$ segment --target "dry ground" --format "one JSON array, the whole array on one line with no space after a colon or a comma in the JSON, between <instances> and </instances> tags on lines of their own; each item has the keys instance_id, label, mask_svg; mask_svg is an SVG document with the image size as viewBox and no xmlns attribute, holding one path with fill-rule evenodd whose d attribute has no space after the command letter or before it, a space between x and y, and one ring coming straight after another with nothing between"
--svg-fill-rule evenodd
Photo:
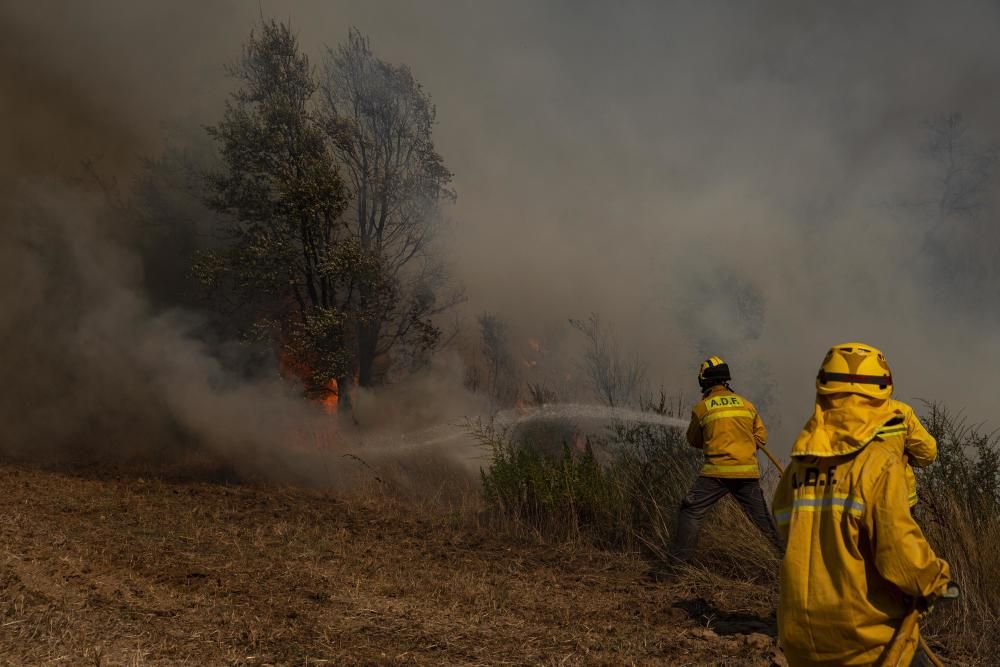
<instances>
[{"instance_id":1,"label":"dry ground","mask_svg":"<svg viewBox=\"0 0 1000 667\"><path fill-rule=\"evenodd\" d=\"M500 536L462 517L437 515L382 498L346 499L299 489L166 482L129 476L117 478L76 476L0 465L0 545L0 665L374 665L389 664L454 665L547 664L771 665L776 659L770 602L759 595L724 594L710 582L689 577L671 585L649 581L643 562L621 555Z\"/></svg>"}]
</instances>

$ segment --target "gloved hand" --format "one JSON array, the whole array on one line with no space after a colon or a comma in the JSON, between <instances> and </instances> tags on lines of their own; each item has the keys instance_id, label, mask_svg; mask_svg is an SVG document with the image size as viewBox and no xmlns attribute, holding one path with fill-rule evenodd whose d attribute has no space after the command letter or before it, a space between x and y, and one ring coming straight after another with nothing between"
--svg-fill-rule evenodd
<instances>
[{"instance_id":1,"label":"gloved hand","mask_svg":"<svg viewBox=\"0 0 1000 667\"><path fill-rule=\"evenodd\" d=\"M921 613L926 613L930 611L938 600L953 600L959 598L961 593L960 588L956 582L950 581L936 592L929 596L917 598L915 602L911 598L907 598L907 602L912 605Z\"/></svg>"},{"instance_id":2,"label":"gloved hand","mask_svg":"<svg viewBox=\"0 0 1000 667\"><path fill-rule=\"evenodd\" d=\"M945 587L944 591L938 594L939 599L953 600L959 598L961 594L961 590L957 583L951 580Z\"/></svg>"}]
</instances>

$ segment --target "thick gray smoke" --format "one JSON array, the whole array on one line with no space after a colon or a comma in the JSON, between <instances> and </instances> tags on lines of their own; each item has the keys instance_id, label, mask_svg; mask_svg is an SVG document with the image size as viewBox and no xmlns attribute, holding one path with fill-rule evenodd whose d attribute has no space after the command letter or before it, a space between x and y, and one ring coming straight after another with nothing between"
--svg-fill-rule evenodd
<instances>
[{"instance_id":1,"label":"thick gray smoke","mask_svg":"<svg viewBox=\"0 0 1000 667\"><path fill-rule=\"evenodd\" d=\"M356 25L383 59L410 65L438 106L437 147L454 173L459 202L450 210L453 263L469 297L463 317L490 310L511 324L515 337L539 339L553 357L580 341L565 321L596 311L615 325L620 342L648 361L650 383L692 395L696 365L705 354L721 354L774 426L778 452L807 415L817 365L829 344L858 338L883 347L895 372L899 398L942 399L979 419L992 417L981 380L998 368L997 294L986 278L955 280L957 258L988 265L998 242L988 205L973 217L950 219L947 235L972 239L945 261L933 261L940 237L940 175L923 151L926 120L959 111L975 143L1000 139L1000 10L995 3L694 3L460 3L290 2L173 4L117 1L82 4L9 2L2 10L0 120L14 141L0 158L3 223L3 358L11 379L2 406L5 442L24 448L80 439L116 427L125 440L155 443L179 430L211 441L263 443L283 437L283 415L296 422L300 407L272 377L230 373L217 359L227 345L200 343L198 321L149 307L150 277L130 245L137 236L93 199L101 190L78 169L81 158L93 158L97 172L127 181L141 156L161 152L165 127L216 122L228 85L222 73L261 14L289 20L315 61Z\"/></svg>"},{"instance_id":2,"label":"thick gray smoke","mask_svg":"<svg viewBox=\"0 0 1000 667\"><path fill-rule=\"evenodd\" d=\"M180 236L197 235L204 210L185 200L189 193L166 193L149 179L150 170L175 176L168 159L147 168L142 158L165 151L160 122L184 120L184 107L150 70L171 67L172 48L149 55L142 44L142 12L123 3L107 13L121 21L122 34L98 30L97 16L66 17L68 24L52 23L40 9L21 6L10 9L3 25L2 122L12 138L0 160L0 211L1 359L8 370L4 400L0 401L0 450L5 456L51 464L153 466L180 474L245 475L335 483L345 478L316 467L339 456L315 454L333 447L341 452L358 442L356 430L321 411L280 378L270 353L219 338L204 314L166 306L164 294L194 303L185 275L191 248L157 242L179 236L161 228L165 222L188 227ZM375 397L359 396L359 418L397 426L440 422L456 413L397 395L393 404L410 406L405 415L386 414ZM465 407L457 363L443 359L420 378L415 388ZM143 206L154 196L174 197L155 220L143 214ZM186 17L163 16L181 42L192 38ZM132 50L142 53L131 72L113 66ZM222 56L206 68L221 80ZM203 94L221 105L222 94Z\"/></svg>"}]
</instances>

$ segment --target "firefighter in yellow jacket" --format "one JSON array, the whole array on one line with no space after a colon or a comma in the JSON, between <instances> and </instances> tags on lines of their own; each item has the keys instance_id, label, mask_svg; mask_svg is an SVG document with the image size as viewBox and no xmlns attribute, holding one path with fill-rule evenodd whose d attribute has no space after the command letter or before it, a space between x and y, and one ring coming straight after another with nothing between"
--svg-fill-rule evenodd
<instances>
[{"instance_id":1,"label":"firefighter in yellow jacket","mask_svg":"<svg viewBox=\"0 0 1000 667\"><path fill-rule=\"evenodd\" d=\"M729 367L721 358L714 356L702 362L699 374L699 382L704 397L694 406L687 437L690 446L704 450L705 462L693 487L681 503L673 554L679 561L687 561L696 544L701 521L714 504L728 494L732 494L750 519L780 551L782 547L778 533L767 507L759 482L760 473L756 455L759 444L766 444L767 432L759 414L750 401L736 394L727 384L731 379Z\"/></svg>"},{"instance_id":2,"label":"firefighter in yellow jacket","mask_svg":"<svg viewBox=\"0 0 1000 667\"><path fill-rule=\"evenodd\" d=\"M910 406L900 401L891 400L892 407L903 417L902 426L906 428L903 442L905 458L907 465L905 469L908 493L908 502L911 508L918 503L918 496L916 478L911 466L925 467L933 463L937 455L937 445L936 441L925 428Z\"/></svg>"},{"instance_id":3,"label":"firefighter in yellow jacket","mask_svg":"<svg viewBox=\"0 0 1000 667\"><path fill-rule=\"evenodd\" d=\"M878 665L912 604L951 593L949 565L935 555L911 515L904 453L907 436L917 431L902 404L890 399L893 378L883 355L878 349L857 342L834 346L826 355L818 375L815 410L791 450L792 459L779 483L772 507L787 548L781 567L778 618L779 641L791 666ZM918 636L901 638L906 644L901 665L924 664L915 660Z\"/></svg>"}]
</instances>

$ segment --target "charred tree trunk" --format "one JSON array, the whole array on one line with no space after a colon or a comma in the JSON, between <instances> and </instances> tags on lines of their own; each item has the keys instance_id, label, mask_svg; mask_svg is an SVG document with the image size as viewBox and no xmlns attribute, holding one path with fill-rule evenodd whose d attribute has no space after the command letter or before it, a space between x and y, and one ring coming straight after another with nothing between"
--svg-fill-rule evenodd
<instances>
[{"instance_id":1,"label":"charred tree trunk","mask_svg":"<svg viewBox=\"0 0 1000 667\"><path fill-rule=\"evenodd\" d=\"M337 409L337 414L343 419L349 419L353 420L353 407L351 399L351 389L353 385L353 379L346 375L337 378L337 390L338 394Z\"/></svg>"},{"instance_id":2,"label":"charred tree trunk","mask_svg":"<svg viewBox=\"0 0 1000 667\"><path fill-rule=\"evenodd\" d=\"M374 363L377 353L380 325L376 323L359 325L358 346L358 385L362 387L370 387L374 385Z\"/></svg>"}]
</instances>

